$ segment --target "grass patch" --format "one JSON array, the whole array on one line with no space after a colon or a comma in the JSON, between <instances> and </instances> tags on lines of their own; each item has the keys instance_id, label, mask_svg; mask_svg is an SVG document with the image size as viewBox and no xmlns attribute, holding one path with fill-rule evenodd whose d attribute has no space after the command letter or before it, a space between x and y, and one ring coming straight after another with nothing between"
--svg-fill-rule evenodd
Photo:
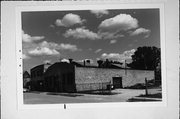
<instances>
[{"instance_id":1,"label":"grass patch","mask_svg":"<svg viewBox=\"0 0 180 119\"><path fill-rule=\"evenodd\" d=\"M87 94L100 95L116 95L121 93L119 93L108 91L89 91L88 92L84 92L82 93Z\"/></svg>"},{"instance_id":2,"label":"grass patch","mask_svg":"<svg viewBox=\"0 0 180 119\"><path fill-rule=\"evenodd\" d=\"M162 101L160 100L147 99L141 99L131 98L126 101L128 102L147 102L158 101Z\"/></svg>"},{"instance_id":3,"label":"grass patch","mask_svg":"<svg viewBox=\"0 0 180 119\"><path fill-rule=\"evenodd\" d=\"M155 98L162 98L162 94L161 93L157 93L155 94L143 95L135 96L138 97L142 97Z\"/></svg>"}]
</instances>

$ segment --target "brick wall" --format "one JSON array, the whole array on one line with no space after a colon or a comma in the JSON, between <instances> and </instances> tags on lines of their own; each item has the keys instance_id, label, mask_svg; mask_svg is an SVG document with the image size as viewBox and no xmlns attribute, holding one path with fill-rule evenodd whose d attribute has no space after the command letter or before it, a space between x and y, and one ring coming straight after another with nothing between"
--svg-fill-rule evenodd
<instances>
[{"instance_id":1,"label":"brick wall","mask_svg":"<svg viewBox=\"0 0 180 119\"><path fill-rule=\"evenodd\" d=\"M105 88L109 83L108 82L112 81L112 77L122 77L122 83L123 87L131 86L138 83L143 83L145 82L145 78L146 76L148 80L153 79L154 79L154 71L136 70L130 70L118 69L96 68L92 68L76 67L75 70L75 79L76 89L77 91L94 90L99 89L103 87Z\"/></svg>"}]
</instances>

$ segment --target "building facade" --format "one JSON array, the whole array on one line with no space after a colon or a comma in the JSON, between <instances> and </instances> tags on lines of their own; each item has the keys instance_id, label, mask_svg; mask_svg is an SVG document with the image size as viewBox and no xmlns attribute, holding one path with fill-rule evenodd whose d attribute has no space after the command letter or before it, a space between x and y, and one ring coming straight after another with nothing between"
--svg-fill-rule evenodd
<instances>
[{"instance_id":1,"label":"building facade","mask_svg":"<svg viewBox=\"0 0 180 119\"><path fill-rule=\"evenodd\" d=\"M145 83L145 79L146 77L149 81L150 80L154 79L154 71L125 69L119 68L104 68L85 66L75 65L75 63L59 62L49 66L45 71L44 69L44 65L40 65L36 67L31 70L32 80L33 81L32 86L34 90L44 91L51 92L79 92L97 90L102 90L108 89L108 86L111 85L115 88L123 88L127 87L132 86L139 83Z\"/></svg>"},{"instance_id":2,"label":"building facade","mask_svg":"<svg viewBox=\"0 0 180 119\"><path fill-rule=\"evenodd\" d=\"M75 83L75 66L71 64L64 62L60 62L56 63L50 66L45 73L44 78L45 83L44 84L44 90L52 92L76 92Z\"/></svg>"},{"instance_id":3,"label":"building facade","mask_svg":"<svg viewBox=\"0 0 180 119\"><path fill-rule=\"evenodd\" d=\"M51 66L51 64L47 63L45 64L39 65L33 68L32 68L30 72L31 72L31 90L36 91L45 91L44 88L44 82L45 84L44 80L45 82L44 77L44 75L49 66Z\"/></svg>"},{"instance_id":4,"label":"building facade","mask_svg":"<svg viewBox=\"0 0 180 119\"><path fill-rule=\"evenodd\" d=\"M92 90L103 89L101 88L106 89L107 85L111 84L115 88L123 88L132 86L139 83L145 83L145 78L147 78L149 80L154 79L154 71L139 70L123 69L104 68L92 68L80 67L76 67L75 70L75 78L76 90L79 91Z\"/></svg>"}]
</instances>

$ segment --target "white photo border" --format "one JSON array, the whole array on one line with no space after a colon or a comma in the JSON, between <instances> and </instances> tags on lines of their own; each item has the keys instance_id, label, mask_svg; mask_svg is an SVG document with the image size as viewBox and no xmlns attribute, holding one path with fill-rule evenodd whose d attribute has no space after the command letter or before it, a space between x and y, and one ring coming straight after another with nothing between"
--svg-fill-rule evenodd
<instances>
[{"instance_id":1,"label":"white photo border","mask_svg":"<svg viewBox=\"0 0 180 119\"><path fill-rule=\"evenodd\" d=\"M153 107L162 107L167 106L167 91L166 86L167 88L166 71L166 58L165 54L166 54L165 32L164 9L164 5L163 3L143 4L109 4L103 5L103 2L102 4L94 5L88 4L90 5L69 5L65 4L65 6L62 2L61 6L57 5L47 6L31 6L17 7L16 10L16 49L17 69L17 78L16 76L17 82L17 105L18 109L64 109L64 104L24 104L23 97L23 76L22 78L23 68L22 70L23 65L22 60L23 62L22 53L22 23L21 18L22 12L41 11L52 11L83 10L104 9L153 9L157 8L159 9L160 19L160 37L161 57L161 68L162 74L161 72L162 80L162 101L160 102L122 102L92 103L70 103L66 104L66 108L70 109L73 108L96 108L101 107L99 108L114 107L131 107L135 106L140 107L148 107L146 106Z\"/></svg>"}]
</instances>

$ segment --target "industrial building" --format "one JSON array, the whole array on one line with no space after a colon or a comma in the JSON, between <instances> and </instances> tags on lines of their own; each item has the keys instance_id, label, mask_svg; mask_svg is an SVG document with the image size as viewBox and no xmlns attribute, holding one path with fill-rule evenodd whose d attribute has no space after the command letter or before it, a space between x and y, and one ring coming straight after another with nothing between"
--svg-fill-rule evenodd
<instances>
[{"instance_id":1,"label":"industrial building","mask_svg":"<svg viewBox=\"0 0 180 119\"><path fill-rule=\"evenodd\" d=\"M88 62L85 62L81 64L70 60L70 62L69 63L65 62L57 62L51 65L52 64L45 64L37 66L31 69L31 78L32 90L40 91L55 92L81 92L86 91L99 90L106 89L111 85L115 88L123 88L127 87L132 86L139 83L144 83L146 78L149 80L154 79L154 71L146 70L122 69L124 68L119 67L116 65L109 65L109 67L93 66Z\"/></svg>"}]
</instances>

